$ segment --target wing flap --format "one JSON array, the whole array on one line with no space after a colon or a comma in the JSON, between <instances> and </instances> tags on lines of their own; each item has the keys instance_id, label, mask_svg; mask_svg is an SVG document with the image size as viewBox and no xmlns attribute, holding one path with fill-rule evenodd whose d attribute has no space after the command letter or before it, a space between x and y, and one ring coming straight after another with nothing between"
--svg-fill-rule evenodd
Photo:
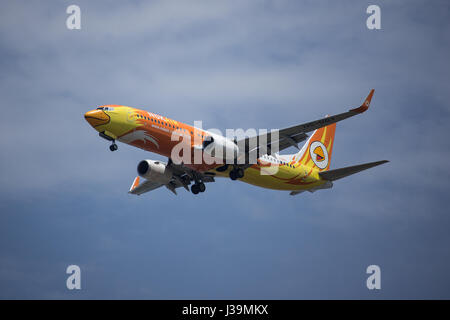
<instances>
[{"instance_id":1,"label":"wing flap","mask_svg":"<svg viewBox=\"0 0 450 320\"><path fill-rule=\"evenodd\" d=\"M348 176L362 171L388 162L390 161L384 160L383 161L379 161L368 163L352 166L336 169L327 171L319 172L319 176L325 180L334 181Z\"/></svg>"}]
</instances>

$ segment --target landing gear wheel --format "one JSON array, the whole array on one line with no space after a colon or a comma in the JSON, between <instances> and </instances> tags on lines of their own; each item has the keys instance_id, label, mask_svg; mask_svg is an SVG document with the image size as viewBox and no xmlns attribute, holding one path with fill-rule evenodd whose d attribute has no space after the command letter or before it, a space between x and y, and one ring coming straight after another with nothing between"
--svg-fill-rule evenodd
<instances>
[{"instance_id":1,"label":"landing gear wheel","mask_svg":"<svg viewBox=\"0 0 450 320\"><path fill-rule=\"evenodd\" d=\"M191 192L196 195L197 194L200 192L200 189L198 184L195 184L191 186Z\"/></svg>"},{"instance_id":2,"label":"landing gear wheel","mask_svg":"<svg viewBox=\"0 0 450 320\"><path fill-rule=\"evenodd\" d=\"M242 168L238 168L237 170L236 168L236 174L238 178L243 178L244 176L244 170Z\"/></svg>"},{"instance_id":3,"label":"landing gear wheel","mask_svg":"<svg viewBox=\"0 0 450 320\"><path fill-rule=\"evenodd\" d=\"M206 188L205 184L202 182L198 184L198 187L200 192L205 192Z\"/></svg>"},{"instance_id":4,"label":"landing gear wheel","mask_svg":"<svg viewBox=\"0 0 450 320\"><path fill-rule=\"evenodd\" d=\"M229 177L232 178L230 179L234 181L235 180L238 178L237 175L236 171L235 170L231 170L229 173Z\"/></svg>"},{"instance_id":5,"label":"landing gear wheel","mask_svg":"<svg viewBox=\"0 0 450 320\"><path fill-rule=\"evenodd\" d=\"M114 143L110 145L109 149L112 151L116 151L118 148L117 144Z\"/></svg>"}]
</instances>

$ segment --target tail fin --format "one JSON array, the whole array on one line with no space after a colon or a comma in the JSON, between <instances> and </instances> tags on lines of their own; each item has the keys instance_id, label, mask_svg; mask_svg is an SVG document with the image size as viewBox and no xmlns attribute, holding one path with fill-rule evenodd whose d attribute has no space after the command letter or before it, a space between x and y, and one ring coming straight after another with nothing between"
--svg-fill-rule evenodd
<instances>
[{"instance_id":1,"label":"tail fin","mask_svg":"<svg viewBox=\"0 0 450 320\"><path fill-rule=\"evenodd\" d=\"M332 153L335 134L336 123L320 128L314 131L310 138L307 141L300 151L296 154L292 156L291 161L294 163L316 168L320 171L325 171L329 169Z\"/></svg>"}]
</instances>

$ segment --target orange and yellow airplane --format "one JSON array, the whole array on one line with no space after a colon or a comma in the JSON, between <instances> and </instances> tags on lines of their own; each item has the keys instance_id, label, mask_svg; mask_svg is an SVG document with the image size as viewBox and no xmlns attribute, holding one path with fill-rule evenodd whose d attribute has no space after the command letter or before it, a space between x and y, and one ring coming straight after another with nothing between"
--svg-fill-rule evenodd
<instances>
[{"instance_id":1,"label":"orange and yellow airplane","mask_svg":"<svg viewBox=\"0 0 450 320\"><path fill-rule=\"evenodd\" d=\"M290 191L291 196L306 191L314 192L319 189L331 188L334 181L369 168L388 162L385 160L337 169L329 170L337 122L364 112L368 109L374 92L373 88L362 105L349 111L310 122L275 131L245 137L241 139L231 138L192 126L149 112L131 107L115 105L106 105L87 112L84 116L88 123L97 131L101 137L112 142L110 146L111 151L117 150L116 140L152 152L168 157L168 162L144 160L139 163L137 169L138 175L132 183L129 193L138 195L165 186L175 194L177 188L182 187L189 191L189 184L194 195L205 191L205 183L214 182L216 177L227 177L265 188ZM298 143L309 138L297 154L281 155L277 152L292 146L298 148ZM311 137L307 137L307 132L312 132Z\"/></svg>"}]
</instances>

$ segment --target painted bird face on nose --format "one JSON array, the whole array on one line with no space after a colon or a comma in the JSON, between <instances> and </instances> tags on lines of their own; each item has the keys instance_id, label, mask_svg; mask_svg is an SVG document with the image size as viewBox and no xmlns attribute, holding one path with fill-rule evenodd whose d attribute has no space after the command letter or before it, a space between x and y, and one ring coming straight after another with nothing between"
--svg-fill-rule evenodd
<instances>
[{"instance_id":1,"label":"painted bird face on nose","mask_svg":"<svg viewBox=\"0 0 450 320\"><path fill-rule=\"evenodd\" d=\"M99 126L104 125L110 122L110 116L106 114L101 108L97 109L86 112L84 116L86 120L91 126L95 128Z\"/></svg>"}]
</instances>

